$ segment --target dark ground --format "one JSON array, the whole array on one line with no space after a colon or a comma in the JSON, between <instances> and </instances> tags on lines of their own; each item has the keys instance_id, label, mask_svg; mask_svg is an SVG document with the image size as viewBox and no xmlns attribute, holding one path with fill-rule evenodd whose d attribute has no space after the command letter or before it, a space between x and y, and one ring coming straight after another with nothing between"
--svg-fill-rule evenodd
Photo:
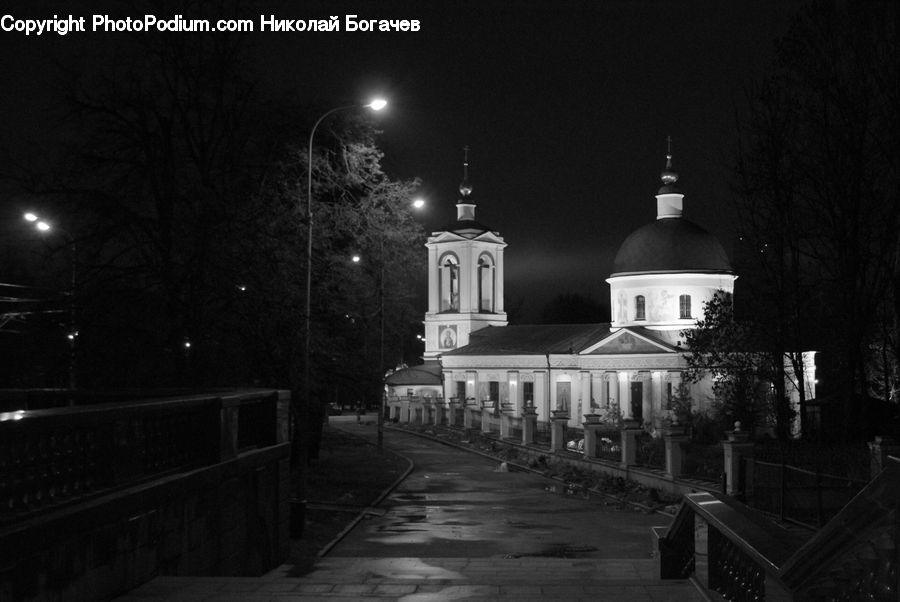
<instances>
[{"instance_id":1,"label":"dark ground","mask_svg":"<svg viewBox=\"0 0 900 602\"><path fill-rule=\"evenodd\" d=\"M318 460L311 460L307 480L308 503L306 508L303 535L298 539L293 539L290 554L286 562L295 566L293 573L298 576L310 572L319 553L367 507L375 501L410 466L408 461L386 449L380 454L375 446L355 436L326 425L324 429Z\"/></svg>"}]
</instances>

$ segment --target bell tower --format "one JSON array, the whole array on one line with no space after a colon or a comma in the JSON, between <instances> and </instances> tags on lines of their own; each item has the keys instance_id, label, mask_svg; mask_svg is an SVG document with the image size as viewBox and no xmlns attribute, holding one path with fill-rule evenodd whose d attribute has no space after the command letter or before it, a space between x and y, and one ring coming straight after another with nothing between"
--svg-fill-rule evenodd
<instances>
[{"instance_id":1,"label":"bell tower","mask_svg":"<svg viewBox=\"0 0 900 602\"><path fill-rule=\"evenodd\" d=\"M425 318L425 360L432 360L444 353L468 344L470 333L486 326L507 326L507 320L503 299L503 249L507 246L500 234L475 220L475 204L472 198L473 187L469 182L468 165L468 145L464 149L463 180L459 187L460 198L457 202L457 221L442 230L432 232L426 244L429 253L428 308Z\"/></svg>"}]
</instances>

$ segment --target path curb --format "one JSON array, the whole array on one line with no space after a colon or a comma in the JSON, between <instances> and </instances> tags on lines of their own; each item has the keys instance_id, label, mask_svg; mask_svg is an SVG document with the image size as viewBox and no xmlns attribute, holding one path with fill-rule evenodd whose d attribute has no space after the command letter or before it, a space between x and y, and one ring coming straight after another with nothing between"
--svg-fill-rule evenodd
<instances>
[{"instance_id":1,"label":"path curb","mask_svg":"<svg viewBox=\"0 0 900 602\"><path fill-rule=\"evenodd\" d=\"M505 462L508 466L513 467L522 472L529 472L564 484L568 484L565 480L557 476L547 476L541 471L528 466L506 460L500 460L496 457L476 449L460 445L454 442L449 441L423 433L411 430L385 425L385 430L391 430L398 432L408 433L468 452L477 454L494 461ZM660 509L655 509L640 503L623 499L615 495L593 488L591 488L586 491L623 503L628 504L647 512L653 512L667 517L674 518L676 514Z\"/></svg>"},{"instance_id":2,"label":"path curb","mask_svg":"<svg viewBox=\"0 0 900 602\"><path fill-rule=\"evenodd\" d=\"M409 465L405 471L392 483L371 503L357 515L354 519L317 553L317 557L321 558L327 555L330 550L342 540L356 525L391 493L415 468L415 463L408 457L393 450L390 452L407 461ZM368 440L353 433L337 427L333 427L369 445L376 446L376 444Z\"/></svg>"}]
</instances>

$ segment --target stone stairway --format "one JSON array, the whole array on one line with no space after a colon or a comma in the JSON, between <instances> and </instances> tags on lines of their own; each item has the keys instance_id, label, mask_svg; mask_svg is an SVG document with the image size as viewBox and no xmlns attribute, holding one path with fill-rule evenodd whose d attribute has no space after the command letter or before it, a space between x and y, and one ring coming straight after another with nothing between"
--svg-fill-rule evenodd
<instances>
[{"instance_id":1,"label":"stone stairway","mask_svg":"<svg viewBox=\"0 0 900 602\"><path fill-rule=\"evenodd\" d=\"M131 602L151 600L280 602L295 600L347 601L365 599L395 600L409 602L460 600L575 601L579 600L628 602L647 601L701 601L707 599L688 581L663 581L657 578L657 562L651 559L577 559L534 557L510 558L379 558L327 557L320 560L313 571L301 577L291 577L291 565L284 565L259 578L209 577L159 577L118 599Z\"/></svg>"}]
</instances>

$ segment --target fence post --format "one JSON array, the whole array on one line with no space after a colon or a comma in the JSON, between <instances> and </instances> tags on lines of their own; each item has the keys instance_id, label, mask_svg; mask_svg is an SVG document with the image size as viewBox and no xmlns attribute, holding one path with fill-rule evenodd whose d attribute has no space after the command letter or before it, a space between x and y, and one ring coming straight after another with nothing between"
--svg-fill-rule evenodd
<instances>
[{"instance_id":1,"label":"fence post","mask_svg":"<svg viewBox=\"0 0 900 602\"><path fill-rule=\"evenodd\" d=\"M638 422L635 420L625 420L620 432L621 452L621 466L625 468L636 464L637 441L636 440L637 435L641 433L642 429L638 427Z\"/></svg>"},{"instance_id":2,"label":"fence post","mask_svg":"<svg viewBox=\"0 0 900 602\"><path fill-rule=\"evenodd\" d=\"M673 480L682 475L683 465L683 452L682 445L689 439L682 427L674 425L664 430L665 454L665 461L666 471L669 477Z\"/></svg>"},{"instance_id":3,"label":"fence post","mask_svg":"<svg viewBox=\"0 0 900 602\"><path fill-rule=\"evenodd\" d=\"M566 427L568 423L568 416L557 416L555 415L550 418L551 424L551 450L553 452L565 449L565 437Z\"/></svg>"},{"instance_id":4,"label":"fence post","mask_svg":"<svg viewBox=\"0 0 900 602\"><path fill-rule=\"evenodd\" d=\"M453 397L449 402L449 408L447 414L447 420L446 422L449 427L457 426L456 421L457 416L457 412L461 404L462 403Z\"/></svg>"},{"instance_id":5,"label":"fence post","mask_svg":"<svg viewBox=\"0 0 900 602\"><path fill-rule=\"evenodd\" d=\"M597 434L603 426L602 424L591 422L583 422L584 442L584 446L583 453L585 458L596 458L597 456L596 450L597 444Z\"/></svg>"},{"instance_id":6,"label":"fence post","mask_svg":"<svg viewBox=\"0 0 900 602\"><path fill-rule=\"evenodd\" d=\"M900 457L900 442L889 436L875 436L873 442L867 442L871 453L870 466L870 478L874 478L886 467L889 456Z\"/></svg>"},{"instance_id":7,"label":"fence post","mask_svg":"<svg viewBox=\"0 0 900 602\"><path fill-rule=\"evenodd\" d=\"M481 433L490 433L490 418L493 412L490 406L482 400L481 419Z\"/></svg>"},{"instance_id":8,"label":"fence post","mask_svg":"<svg viewBox=\"0 0 900 602\"><path fill-rule=\"evenodd\" d=\"M732 496L743 494L746 496L752 489L752 470L748 461L747 467L743 475L743 483L739 476L741 472L741 458L752 458L754 445L750 440L749 433L741 431L741 423L737 420L734 431L726 431L727 440L723 441L724 465L726 480L726 494Z\"/></svg>"},{"instance_id":9,"label":"fence post","mask_svg":"<svg viewBox=\"0 0 900 602\"><path fill-rule=\"evenodd\" d=\"M523 412L522 418L523 422L522 427L522 445L532 445L534 442L534 438L536 429L537 413L534 406L526 406Z\"/></svg>"}]
</instances>

